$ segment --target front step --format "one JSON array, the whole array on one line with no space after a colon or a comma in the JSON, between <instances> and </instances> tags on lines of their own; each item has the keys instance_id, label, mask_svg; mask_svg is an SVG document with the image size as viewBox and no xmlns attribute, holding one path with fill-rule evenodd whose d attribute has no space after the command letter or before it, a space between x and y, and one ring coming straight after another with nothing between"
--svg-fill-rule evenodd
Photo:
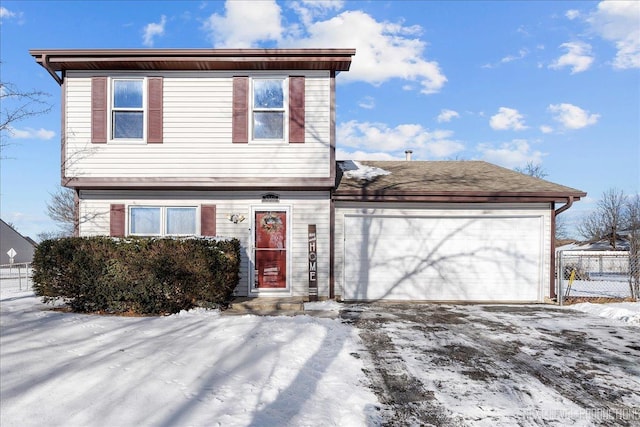
<instances>
[{"instance_id":1,"label":"front step","mask_svg":"<svg viewBox=\"0 0 640 427\"><path fill-rule=\"evenodd\" d=\"M240 297L233 299L226 312L241 314L294 314L304 312L304 303L308 300L303 297L289 297L275 298L263 297L257 298Z\"/></svg>"}]
</instances>

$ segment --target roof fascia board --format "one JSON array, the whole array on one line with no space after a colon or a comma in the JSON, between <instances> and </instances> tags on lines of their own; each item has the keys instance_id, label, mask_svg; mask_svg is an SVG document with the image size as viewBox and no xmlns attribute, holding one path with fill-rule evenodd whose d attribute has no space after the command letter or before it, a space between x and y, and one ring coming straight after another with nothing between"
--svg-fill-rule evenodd
<instances>
[{"instance_id":1,"label":"roof fascia board","mask_svg":"<svg viewBox=\"0 0 640 427\"><path fill-rule=\"evenodd\" d=\"M68 177L62 176L61 185L71 188L84 189L166 189L217 190L231 190L229 191L262 189L279 190L331 190L334 185L334 180L330 178L248 178L231 180L227 178L214 178L216 177L198 179L188 178L155 178L151 177L145 178L110 178Z\"/></svg>"},{"instance_id":2,"label":"roof fascia board","mask_svg":"<svg viewBox=\"0 0 640 427\"><path fill-rule=\"evenodd\" d=\"M31 49L30 53L39 64L46 68L60 71L76 69L74 64L86 64L81 69L93 68L86 65L91 64L98 68L103 69L110 64L119 64L126 63L133 67L138 63L141 69L149 69L149 63L155 63L156 69L171 69L180 64L179 69L190 69L199 70L204 66L236 69L244 67L251 69L287 68L300 69L308 68L310 64L314 64L314 69L324 69L336 71L346 71L350 68L351 58L355 53L355 49L121 49L99 49L95 50L83 49L71 50L45 49Z\"/></svg>"},{"instance_id":3,"label":"roof fascia board","mask_svg":"<svg viewBox=\"0 0 640 427\"><path fill-rule=\"evenodd\" d=\"M545 202L566 201L569 196L575 201L580 199L580 195L570 195L565 193L480 193L474 192L430 193L417 193L409 194L405 193L387 194L368 194L361 192L351 192L349 193L341 192L333 194L333 201L366 202L439 202L474 203L494 202L501 203L524 202ZM581 196L585 196L585 193L581 193Z\"/></svg>"}]
</instances>

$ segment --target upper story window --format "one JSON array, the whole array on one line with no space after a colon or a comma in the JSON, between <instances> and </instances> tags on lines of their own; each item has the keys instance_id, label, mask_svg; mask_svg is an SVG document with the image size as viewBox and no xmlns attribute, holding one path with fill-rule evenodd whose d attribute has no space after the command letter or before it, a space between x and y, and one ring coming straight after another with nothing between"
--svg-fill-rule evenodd
<instances>
[{"instance_id":1,"label":"upper story window","mask_svg":"<svg viewBox=\"0 0 640 427\"><path fill-rule=\"evenodd\" d=\"M144 79L112 79L112 94L111 125L112 139L116 140L120 139L127 140L142 140L144 137Z\"/></svg>"},{"instance_id":2,"label":"upper story window","mask_svg":"<svg viewBox=\"0 0 640 427\"><path fill-rule=\"evenodd\" d=\"M253 79L252 108L252 140L262 140L281 141L285 139L285 133L286 129L285 125L287 97L285 86L286 79L282 78L263 78L259 79Z\"/></svg>"},{"instance_id":3,"label":"upper story window","mask_svg":"<svg viewBox=\"0 0 640 427\"><path fill-rule=\"evenodd\" d=\"M151 76L135 78L97 76L91 78L91 143L100 144L111 142L163 143L163 77Z\"/></svg>"}]
</instances>

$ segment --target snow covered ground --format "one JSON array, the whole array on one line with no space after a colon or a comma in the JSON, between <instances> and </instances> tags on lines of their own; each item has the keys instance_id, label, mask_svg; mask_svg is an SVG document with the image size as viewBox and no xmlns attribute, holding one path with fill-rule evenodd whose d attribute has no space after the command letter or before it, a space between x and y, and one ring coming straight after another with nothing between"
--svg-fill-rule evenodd
<instances>
[{"instance_id":1,"label":"snow covered ground","mask_svg":"<svg viewBox=\"0 0 640 427\"><path fill-rule=\"evenodd\" d=\"M195 310L164 317L132 318L74 314L50 311L30 293L3 292L0 297L0 423L1 427L22 426L305 426L352 426L380 424L380 406L362 370L362 361L351 355L361 349L357 331L339 320L306 316L288 317L223 316L217 311Z\"/></svg>"},{"instance_id":2,"label":"snow covered ground","mask_svg":"<svg viewBox=\"0 0 640 427\"><path fill-rule=\"evenodd\" d=\"M606 318L613 319L628 323L628 324L640 326L640 302L623 302L619 303L611 303L603 304L583 303L573 304L565 307L566 308L583 312Z\"/></svg>"},{"instance_id":3,"label":"snow covered ground","mask_svg":"<svg viewBox=\"0 0 640 427\"><path fill-rule=\"evenodd\" d=\"M0 426L371 426L417 420L424 425L544 426L591 425L624 417L640 424L640 412L629 412L629 408L640 408L640 322L640 303L572 305L564 308L516 306L420 306L412 308L390 308L361 305L348 306L334 302L307 304L306 309L350 313L335 319L305 315L292 317L231 316L200 309L164 317L112 317L52 311L31 293L3 287L0 293ZM417 418L402 418L407 407L418 410Z\"/></svg>"},{"instance_id":4,"label":"snow covered ground","mask_svg":"<svg viewBox=\"0 0 640 427\"><path fill-rule=\"evenodd\" d=\"M596 279L588 280L574 280L569 288L568 280L563 281L562 295L572 297L584 297L607 298L626 298L631 296L631 293L627 276L612 276Z\"/></svg>"}]
</instances>

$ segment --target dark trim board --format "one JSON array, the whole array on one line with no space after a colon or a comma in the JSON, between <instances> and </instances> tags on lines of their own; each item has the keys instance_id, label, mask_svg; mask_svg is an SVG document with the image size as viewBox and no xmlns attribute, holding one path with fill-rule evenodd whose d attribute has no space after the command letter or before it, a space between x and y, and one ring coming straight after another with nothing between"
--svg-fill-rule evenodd
<instances>
[{"instance_id":1,"label":"dark trim board","mask_svg":"<svg viewBox=\"0 0 640 427\"><path fill-rule=\"evenodd\" d=\"M156 177L134 178L127 177L119 178L110 177L80 178L71 178L62 176L62 185L70 188L110 190L206 190L214 191L243 190L294 190L327 191L334 188L335 182L333 178L307 178L303 177L291 178L272 177L252 178L224 178L220 177L198 178L174 178Z\"/></svg>"}]
</instances>

